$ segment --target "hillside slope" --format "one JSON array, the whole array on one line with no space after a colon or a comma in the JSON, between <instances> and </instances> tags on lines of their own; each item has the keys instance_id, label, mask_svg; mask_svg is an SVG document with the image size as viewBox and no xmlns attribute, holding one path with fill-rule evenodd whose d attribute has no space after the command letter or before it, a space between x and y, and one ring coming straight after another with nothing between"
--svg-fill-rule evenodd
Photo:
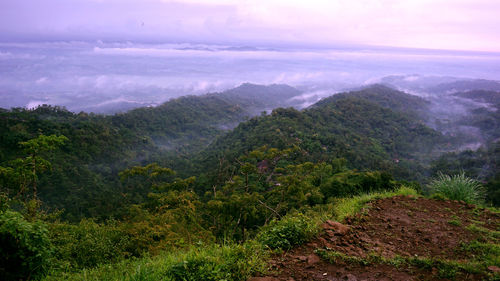
<instances>
[{"instance_id":1,"label":"hillside slope","mask_svg":"<svg viewBox=\"0 0 500 281\"><path fill-rule=\"evenodd\" d=\"M412 117L423 119L427 119L427 113L429 109L430 102L420 97L408 94L380 84L377 84L366 87L361 90L336 94L322 100L312 106L312 108L316 107L320 107L339 100L347 98L358 98L366 100L388 109L398 112L412 115Z\"/></svg>"},{"instance_id":2,"label":"hillside slope","mask_svg":"<svg viewBox=\"0 0 500 281\"><path fill-rule=\"evenodd\" d=\"M424 155L428 162L433 150L444 143L444 138L437 132L425 126L421 121L401 112L394 111L362 98L347 94L341 98L329 98L303 111L298 111L294 109L276 109L271 114L253 118L238 125L235 129L220 137L202 153L203 157L199 162L215 163L218 158L233 159L238 156L264 145L281 149L297 145L306 152L305 159L317 161L339 158L344 158L348 160L350 167L360 169L388 170L403 178L414 179L419 177L418 172L423 170L416 161L422 161ZM365 89L365 93L370 93L370 89ZM377 97L377 92L372 95ZM386 100L390 98L380 98Z\"/></svg>"},{"instance_id":3,"label":"hillside slope","mask_svg":"<svg viewBox=\"0 0 500 281\"><path fill-rule=\"evenodd\" d=\"M363 212L345 219L344 224L328 221L323 224L323 232L318 238L306 244L274 257L270 262L271 272L268 277L253 277L250 281L307 280L467 280L497 280L500 275L498 230L500 226L500 214L460 202L444 201L408 196L398 196L391 198L381 199L368 203Z\"/></svg>"}]
</instances>

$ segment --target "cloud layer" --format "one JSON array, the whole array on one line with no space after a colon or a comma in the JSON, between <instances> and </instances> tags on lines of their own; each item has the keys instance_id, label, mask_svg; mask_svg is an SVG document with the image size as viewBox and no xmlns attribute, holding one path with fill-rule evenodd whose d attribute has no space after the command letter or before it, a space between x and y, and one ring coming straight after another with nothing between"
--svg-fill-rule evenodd
<instances>
[{"instance_id":1,"label":"cloud layer","mask_svg":"<svg viewBox=\"0 0 500 281\"><path fill-rule=\"evenodd\" d=\"M306 1L294 0L242 0L238 1L220 0L119 0L2 0L0 4L0 32L2 40L25 39L37 40L48 39L108 40L209 42L322 45L329 44L366 44L390 46L467 50L500 51L500 16L500 2L495 0L325 0Z\"/></svg>"}]
</instances>

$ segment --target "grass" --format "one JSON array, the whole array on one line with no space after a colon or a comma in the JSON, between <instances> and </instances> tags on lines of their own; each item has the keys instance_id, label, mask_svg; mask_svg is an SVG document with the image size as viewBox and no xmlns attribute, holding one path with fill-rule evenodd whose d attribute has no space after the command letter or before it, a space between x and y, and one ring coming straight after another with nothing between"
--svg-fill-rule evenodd
<instances>
[{"instance_id":1,"label":"grass","mask_svg":"<svg viewBox=\"0 0 500 281\"><path fill-rule=\"evenodd\" d=\"M500 266L500 245L493 243L483 243L476 240L469 243L462 243L457 252L462 253L472 258L472 260L484 263L489 265Z\"/></svg>"},{"instance_id":2,"label":"grass","mask_svg":"<svg viewBox=\"0 0 500 281\"><path fill-rule=\"evenodd\" d=\"M442 174L440 173L437 178L432 181L429 185L430 192L434 194L434 198L444 197L451 200L457 200L462 201L469 203L481 204L484 202L485 194L485 190L478 181L465 176L465 174L463 173L451 176Z\"/></svg>"},{"instance_id":3,"label":"grass","mask_svg":"<svg viewBox=\"0 0 500 281\"><path fill-rule=\"evenodd\" d=\"M494 277L487 271L487 267L491 263L488 261L472 261L462 262L451 260L445 260L423 257L407 257L397 256L390 258L386 258L376 254L372 253L363 258L363 257L352 256L332 250L326 249L318 249L314 252L317 254L323 259L331 263L337 263L342 262L367 266L377 264L384 264L393 266L399 269L404 268L416 267L430 272L433 268L437 269L437 276L440 278L445 278L454 279L459 275L476 274Z\"/></svg>"},{"instance_id":4,"label":"grass","mask_svg":"<svg viewBox=\"0 0 500 281\"><path fill-rule=\"evenodd\" d=\"M403 186L398 189L394 191L379 192L357 196L350 198L341 198L335 201L334 204L333 210L335 217L333 218L339 221L343 221L346 217L351 216L361 211L366 204L371 201L379 199L392 197L400 195L409 196L418 196L417 191L411 188Z\"/></svg>"},{"instance_id":5,"label":"grass","mask_svg":"<svg viewBox=\"0 0 500 281\"><path fill-rule=\"evenodd\" d=\"M84 270L75 274L69 274L61 273L49 276L45 280L103 281L112 280L134 281L159 280L165 281L176 280L223 280L232 281L245 280L257 272L264 272L267 266L266 262L268 253L264 250L260 244L254 242L251 242L240 245L234 244L220 246L216 245L207 246L199 248L193 248L184 252L173 252L167 253L151 258L150 257L133 260L128 260L115 264L102 266L88 270Z\"/></svg>"},{"instance_id":6,"label":"grass","mask_svg":"<svg viewBox=\"0 0 500 281\"><path fill-rule=\"evenodd\" d=\"M462 224L461 220L460 219L460 218L455 215L453 215L451 220L450 220L447 222L451 225L457 226L461 226Z\"/></svg>"},{"instance_id":7,"label":"grass","mask_svg":"<svg viewBox=\"0 0 500 281\"><path fill-rule=\"evenodd\" d=\"M497 242L500 240L500 231L498 230L490 230L475 223L473 223L469 225L465 228L468 230L475 233L480 234L484 237L492 241Z\"/></svg>"}]
</instances>

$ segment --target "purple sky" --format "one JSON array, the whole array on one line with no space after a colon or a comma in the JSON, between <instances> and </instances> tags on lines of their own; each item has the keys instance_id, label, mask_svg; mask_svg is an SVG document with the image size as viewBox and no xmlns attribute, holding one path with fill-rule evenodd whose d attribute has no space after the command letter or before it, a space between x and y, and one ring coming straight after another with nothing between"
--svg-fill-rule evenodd
<instances>
[{"instance_id":1,"label":"purple sky","mask_svg":"<svg viewBox=\"0 0 500 281\"><path fill-rule=\"evenodd\" d=\"M256 44L264 45L270 43L317 45L357 44L461 50L500 51L500 1L496 0L312 0L305 1L293 0L181 0L177 1L165 0L0 0L0 41L31 40L94 40L167 41Z\"/></svg>"}]
</instances>

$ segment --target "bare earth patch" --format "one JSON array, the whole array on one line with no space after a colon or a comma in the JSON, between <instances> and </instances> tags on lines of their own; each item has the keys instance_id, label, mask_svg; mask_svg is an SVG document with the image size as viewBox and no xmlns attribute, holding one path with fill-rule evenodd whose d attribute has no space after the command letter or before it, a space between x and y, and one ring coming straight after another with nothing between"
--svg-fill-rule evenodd
<instances>
[{"instance_id":1,"label":"bare earth patch","mask_svg":"<svg viewBox=\"0 0 500 281\"><path fill-rule=\"evenodd\" d=\"M471 243L498 243L498 237L487 234L500 231L500 215L462 202L437 200L407 196L398 196L392 198L382 199L371 202L362 212L354 217L347 218L343 224L336 222L328 221L323 224L323 232L317 239L275 257L270 262L271 271L268 277L252 277L251 281L296 280L432 280L480 280L500 278L499 274L494 272L498 267L492 264L485 264L489 267L483 272L472 272L461 269L451 275L446 270L454 272L452 267L440 267L441 264L422 264L421 260L436 260L464 264L477 260L473 254L463 248Z\"/></svg>"}]
</instances>

